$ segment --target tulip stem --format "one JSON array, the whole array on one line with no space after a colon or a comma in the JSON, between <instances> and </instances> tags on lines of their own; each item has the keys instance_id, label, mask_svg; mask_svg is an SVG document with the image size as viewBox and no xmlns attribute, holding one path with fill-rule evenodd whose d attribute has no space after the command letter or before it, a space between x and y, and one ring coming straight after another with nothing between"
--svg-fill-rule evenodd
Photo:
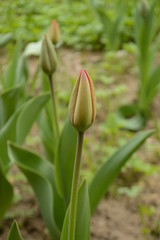
<instances>
[{"instance_id":1,"label":"tulip stem","mask_svg":"<svg viewBox=\"0 0 160 240\"><path fill-rule=\"evenodd\" d=\"M76 153L74 168L72 183L71 195L70 202L69 219L68 239L69 240L75 240L75 236L76 218L77 208L78 190L78 186L80 171L81 159L82 153L83 141L84 133L82 132L78 132L77 146Z\"/></svg>"},{"instance_id":2,"label":"tulip stem","mask_svg":"<svg viewBox=\"0 0 160 240\"><path fill-rule=\"evenodd\" d=\"M59 139L59 128L57 116L56 100L55 95L54 82L52 76L49 76L50 92L51 92L52 108L53 115L54 125L54 129L52 129L56 131L56 135Z\"/></svg>"}]
</instances>

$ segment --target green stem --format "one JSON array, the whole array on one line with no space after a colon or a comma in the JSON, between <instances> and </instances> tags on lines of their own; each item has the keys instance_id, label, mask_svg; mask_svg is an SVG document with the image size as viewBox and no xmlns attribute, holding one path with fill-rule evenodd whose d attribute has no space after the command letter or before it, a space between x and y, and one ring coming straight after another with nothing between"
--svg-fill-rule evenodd
<instances>
[{"instance_id":1,"label":"green stem","mask_svg":"<svg viewBox=\"0 0 160 240\"><path fill-rule=\"evenodd\" d=\"M56 102L55 95L54 82L51 75L49 78L50 89L52 102L53 115L54 125L55 126L54 129L56 131L56 135L59 139L59 128L57 116Z\"/></svg>"},{"instance_id":2,"label":"green stem","mask_svg":"<svg viewBox=\"0 0 160 240\"><path fill-rule=\"evenodd\" d=\"M70 204L69 221L69 227L68 236L68 240L75 240L75 234L76 218L77 206L78 190L78 186L80 170L81 160L82 153L83 141L84 133L78 132L77 148L76 153L74 169L72 183L71 195Z\"/></svg>"}]
</instances>

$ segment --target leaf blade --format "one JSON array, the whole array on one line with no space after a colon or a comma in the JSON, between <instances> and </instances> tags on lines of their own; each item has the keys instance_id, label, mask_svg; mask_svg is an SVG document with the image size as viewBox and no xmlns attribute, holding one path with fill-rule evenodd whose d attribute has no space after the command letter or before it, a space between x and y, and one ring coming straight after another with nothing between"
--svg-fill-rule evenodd
<instances>
[{"instance_id":1,"label":"leaf blade","mask_svg":"<svg viewBox=\"0 0 160 240\"><path fill-rule=\"evenodd\" d=\"M54 197L55 191L53 194L53 185L55 186L54 180L53 178L54 174L54 170L52 165L47 161L44 160L39 156L34 153L27 150L17 145L18 144L9 143L8 149L8 153L11 160L12 161L14 161L19 168L27 178L33 189L38 200L41 212L47 227L49 230L51 237L55 240L59 240L59 230L55 221L55 216L54 211L55 209L53 205L54 203ZM61 206L59 199L56 200L59 201L60 208Z\"/></svg>"},{"instance_id":2,"label":"leaf blade","mask_svg":"<svg viewBox=\"0 0 160 240\"><path fill-rule=\"evenodd\" d=\"M13 197L13 189L11 185L5 177L2 172L0 168L0 195L1 193L0 202L0 220L2 219L5 213L11 204Z\"/></svg>"},{"instance_id":3,"label":"leaf blade","mask_svg":"<svg viewBox=\"0 0 160 240\"><path fill-rule=\"evenodd\" d=\"M56 178L60 193L62 194L66 202L67 207L68 206L70 199L73 172L75 157L76 150L77 134L76 130L73 127L70 123L68 119L67 120L60 138L57 154L55 165L56 174Z\"/></svg>"},{"instance_id":4,"label":"leaf blade","mask_svg":"<svg viewBox=\"0 0 160 240\"><path fill-rule=\"evenodd\" d=\"M9 233L8 240L23 240L22 236L21 235L17 224L15 220L12 225Z\"/></svg>"},{"instance_id":5,"label":"leaf blade","mask_svg":"<svg viewBox=\"0 0 160 240\"><path fill-rule=\"evenodd\" d=\"M120 171L122 167L133 153L141 146L146 139L154 133L154 130L149 130L147 131L142 131L142 132L138 134L125 145L119 149L116 153L109 158L107 162L104 163L98 171L91 183L89 189L90 204L91 208L91 213L93 213L100 200L104 195L105 193Z\"/></svg>"},{"instance_id":6,"label":"leaf blade","mask_svg":"<svg viewBox=\"0 0 160 240\"><path fill-rule=\"evenodd\" d=\"M77 211L76 220L75 239L78 240L89 240L90 238L90 206L88 188L87 183L85 180L80 187L78 192ZM62 231L60 240L68 240L68 233L69 215L69 207L68 207L65 218Z\"/></svg>"},{"instance_id":7,"label":"leaf blade","mask_svg":"<svg viewBox=\"0 0 160 240\"><path fill-rule=\"evenodd\" d=\"M28 101L24 106L24 107L20 113L18 118L17 125L17 134L16 139L17 137L17 143L23 143L28 133L31 128L33 123L42 109L49 99L49 93L42 93L44 94L40 94L37 96Z\"/></svg>"}]
</instances>

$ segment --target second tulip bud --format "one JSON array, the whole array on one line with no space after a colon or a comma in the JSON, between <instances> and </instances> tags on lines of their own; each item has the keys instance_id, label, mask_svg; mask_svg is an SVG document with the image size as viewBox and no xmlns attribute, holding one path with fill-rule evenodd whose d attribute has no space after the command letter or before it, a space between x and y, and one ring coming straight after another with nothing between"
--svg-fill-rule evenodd
<instances>
[{"instance_id":1,"label":"second tulip bud","mask_svg":"<svg viewBox=\"0 0 160 240\"><path fill-rule=\"evenodd\" d=\"M48 35L44 35L43 42L42 40L41 57L41 65L42 69L47 75L51 76L55 71L57 67L57 57L54 47L51 42L51 40L46 36Z\"/></svg>"}]
</instances>

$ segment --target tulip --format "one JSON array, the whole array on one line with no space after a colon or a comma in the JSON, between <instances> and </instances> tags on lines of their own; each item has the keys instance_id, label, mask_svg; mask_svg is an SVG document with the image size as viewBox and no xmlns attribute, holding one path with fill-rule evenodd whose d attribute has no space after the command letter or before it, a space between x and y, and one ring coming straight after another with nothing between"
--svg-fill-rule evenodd
<instances>
[{"instance_id":1,"label":"tulip","mask_svg":"<svg viewBox=\"0 0 160 240\"><path fill-rule=\"evenodd\" d=\"M57 67L57 56L53 45L52 44L51 40L46 36L48 35L44 35L43 42L42 40L41 57L41 66L43 71L49 76L51 76L55 71Z\"/></svg>"},{"instance_id":2,"label":"tulip","mask_svg":"<svg viewBox=\"0 0 160 240\"><path fill-rule=\"evenodd\" d=\"M60 30L58 22L54 19L55 20L52 20L49 31L49 35L51 42L55 45L60 41L61 33L60 35Z\"/></svg>"},{"instance_id":3,"label":"tulip","mask_svg":"<svg viewBox=\"0 0 160 240\"><path fill-rule=\"evenodd\" d=\"M83 132L90 127L93 123L95 118L96 112L96 100L94 88L93 84L88 74L85 70L81 70L80 75L73 89L69 105L69 111L68 109L69 114L69 118L72 124L79 132Z\"/></svg>"}]
</instances>

